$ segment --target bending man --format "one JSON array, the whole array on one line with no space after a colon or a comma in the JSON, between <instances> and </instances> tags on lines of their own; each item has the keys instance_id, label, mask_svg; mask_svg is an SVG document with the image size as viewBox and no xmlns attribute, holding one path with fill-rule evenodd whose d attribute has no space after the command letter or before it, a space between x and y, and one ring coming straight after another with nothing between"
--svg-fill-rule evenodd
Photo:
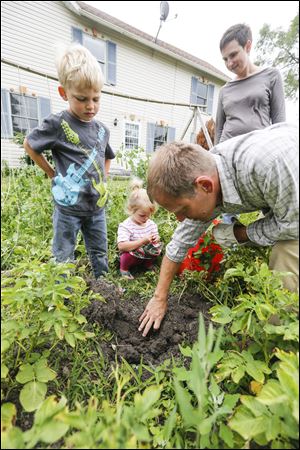
<instances>
[{"instance_id":1,"label":"bending man","mask_svg":"<svg viewBox=\"0 0 300 450\"><path fill-rule=\"evenodd\" d=\"M175 214L180 223L167 247L161 268L159 280L154 294L140 318L139 330L146 336L151 327L158 329L167 309L167 299L170 286L188 249L194 246L200 236L217 216L224 212L238 214L261 210L268 211L265 216L247 226L238 223L217 225L214 233L216 240L224 246L246 243L272 247L269 264L270 269L292 273L282 279L284 287L295 292L298 286L298 224L299 220L298 177L298 131L296 126L288 123L279 123L266 128L235 137L215 146L209 153L198 145L179 142L166 144L158 149L150 162L148 174L148 195L165 209Z\"/></svg>"}]
</instances>

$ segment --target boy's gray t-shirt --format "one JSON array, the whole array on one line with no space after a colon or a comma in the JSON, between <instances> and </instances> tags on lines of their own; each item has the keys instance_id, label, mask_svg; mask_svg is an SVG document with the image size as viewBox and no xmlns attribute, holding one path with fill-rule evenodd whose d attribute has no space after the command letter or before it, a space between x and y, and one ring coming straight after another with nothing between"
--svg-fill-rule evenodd
<instances>
[{"instance_id":1,"label":"boy's gray t-shirt","mask_svg":"<svg viewBox=\"0 0 300 450\"><path fill-rule=\"evenodd\" d=\"M221 90L219 96L216 120L215 137L215 145L226 140L239 135L245 134L254 130L262 129L276 123L282 122L286 121L284 92L282 80L280 73L276 68L270 67L262 70L245 79L229 81Z\"/></svg>"},{"instance_id":2,"label":"boy's gray t-shirt","mask_svg":"<svg viewBox=\"0 0 300 450\"><path fill-rule=\"evenodd\" d=\"M51 149L55 166L55 176L52 181L52 195L57 206L64 214L79 216L90 216L95 214L103 207L99 201L103 193L105 178L105 159L113 159L115 156L109 144L109 130L105 125L95 119L90 122L82 122L67 111L56 114L52 114L45 119L41 126L30 132L26 138L32 149L41 154L44 150Z\"/></svg>"}]
</instances>

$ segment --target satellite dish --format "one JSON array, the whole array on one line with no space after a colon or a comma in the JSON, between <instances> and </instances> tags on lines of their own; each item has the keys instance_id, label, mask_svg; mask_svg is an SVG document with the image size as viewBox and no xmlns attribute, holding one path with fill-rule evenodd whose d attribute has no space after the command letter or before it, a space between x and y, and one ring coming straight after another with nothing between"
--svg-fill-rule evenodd
<instances>
[{"instance_id":1,"label":"satellite dish","mask_svg":"<svg viewBox=\"0 0 300 450\"><path fill-rule=\"evenodd\" d=\"M169 3L166 1L161 1L160 6L160 19L161 21L165 21L167 19L169 12Z\"/></svg>"}]
</instances>

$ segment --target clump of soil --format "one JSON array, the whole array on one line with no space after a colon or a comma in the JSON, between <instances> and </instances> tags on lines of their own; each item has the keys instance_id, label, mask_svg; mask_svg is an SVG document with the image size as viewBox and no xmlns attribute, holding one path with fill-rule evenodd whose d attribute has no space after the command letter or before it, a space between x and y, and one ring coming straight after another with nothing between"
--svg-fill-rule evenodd
<instances>
[{"instance_id":1,"label":"clump of soil","mask_svg":"<svg viewBox=\"0 0 300 450\"><path fill-rule=\"evenodd\" d=\"M147 336L143 338L142 333L138 331L139 319L149 300L144 300L139 297L138 293L132 298L124 300L121 289L104 280L89 281L91 290L105 298L106 302L95 300L82 311L89 323L97 323L114 333L114 340L109 342L101 342L100 346L105 357L111 361L115 361L116 354L119 359L122 357L130 363L139 364L141 359L144 364L158 365L171 356L177 357L181 355L178 344L191 344L196 341L198 333L198 325L199 313L202 312L206 323L209 319L208 309L212 306L203 300L199 294L187 294L180 297L175 295L169 296L168 310L159 330L150 330Z\"/></svg>"}]
</instances>

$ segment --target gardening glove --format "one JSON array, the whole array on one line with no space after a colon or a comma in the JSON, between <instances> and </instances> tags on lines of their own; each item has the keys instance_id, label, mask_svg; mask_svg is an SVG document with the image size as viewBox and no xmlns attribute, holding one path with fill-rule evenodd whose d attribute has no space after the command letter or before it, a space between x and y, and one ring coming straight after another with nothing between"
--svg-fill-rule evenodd
<instances>
[{"instance_id":1,"label":"gardening glove","mask_svg":"<svg viewBox=\"0 0 300 450\"><path fill-rule=\"evenodd\" d=\"M234 244L238 245L242 245L235 239L233 228L234 230L234 225L239 221L235 220L235 222L230 224L221 223L214 227L212 231L214 237L217 243L223 247L231 248Z\"/></svg>"}]
</instances>

